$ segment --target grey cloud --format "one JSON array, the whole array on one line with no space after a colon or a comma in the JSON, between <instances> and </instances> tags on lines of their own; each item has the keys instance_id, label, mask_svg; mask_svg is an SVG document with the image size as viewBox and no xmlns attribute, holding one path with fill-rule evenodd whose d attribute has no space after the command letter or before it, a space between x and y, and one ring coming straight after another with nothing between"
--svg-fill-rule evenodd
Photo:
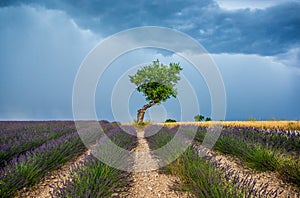
<instances>
[{"instance_id":1,"label":"grey cloud","mask_svg":"<svg viewBox=\"0 0 300 198\"><path fill-rule=\"evenodd\" d=\"M1 5L3 6L24 4L39 5L44 6L50 9L57 9L62 10L69 14L81 27L91 29L106 36L128 28L146 25L151 25L164 26L180 30L199 40L210 53L244 53L266 55L273 55L283 53L300 44L300 3L294 1L284 3L263 9L257 9L253 10L247 9L232 10L230 11L221 9L216 2L212 0L198 1L142 1L138 0L130 1L111 1L107 0L77 1L58 0L52 1L35 1L37 0L23 1L7 1Z\"/></svg>"},{"instance_id":2,"label":"grey cloud","mask_svg":"<svg viewBox=\"0 0 300 198\"><path fill-rule=\"evenodd\" d=\"M287 52L279 54L273 58L277 61L283 63L285 65L291 66L296 68L300 68L300 47L296 48L293 48L291 49Z\"/></svg>"},{"instance_id":3,"label":"grey cloud","mask_svg":"<svg viewBox=\"0 0 300 198\"><path fill-rule=\"evenodd\" d=\"M300 15L298 11L300 8L300 3L287 3L261 10L252 10L248 9L232 11L221 10L217 8L204 10L201 15L193 14L186 14L194 17L190 20L196 23L195 26L199 28L191 30L188 33L194 36L212 53L221 53L225 52L230 53L241 53L267 55L272 55L285 52L295 45L299 45L300 39ZM184 23L185 19L181 22Z\"/></svg>"}]
</instances>

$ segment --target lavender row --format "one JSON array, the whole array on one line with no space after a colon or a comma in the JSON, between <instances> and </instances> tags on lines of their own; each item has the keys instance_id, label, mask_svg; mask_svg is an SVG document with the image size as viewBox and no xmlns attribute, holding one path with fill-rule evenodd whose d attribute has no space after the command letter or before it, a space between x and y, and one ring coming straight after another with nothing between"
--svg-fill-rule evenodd
<instances>
[{"instance_id":1,"label":"lavender row","mask_svg":"<svg viewBox=\"0 0 300 198\"><path fill-rule=\"evenodd\" d=\"M24 153L25 152L29 150L31 150L45 143L50 140L61 137L62 135L71 133L76 131L76 130L73 125L67 125L59 128L55 128L50 131L40 132L41 133L31 132L23 133L25 132L19 132L19 136L9 140L4 143L3 142L0 146L0 167L2 167L6 164L14 157Z\"/></svg>"},{"instance_id":2,"label":"lavender row","mask_svg":"<svg viewBox=\"0 0 300 198\"><path fill-rule=\"evenodd\" d=\"M12 197L15 191L24 187L32 185L36 183L49 171L55 169L67 161L74 156L81 152L85 150L85 147L81 141L77 133L75 132L70 134L64 135L57 139L52 140L31 151L29 151L24 154L14 158L12 160L9 164L0 170L0 197Z\"/></svg>"},{"instance_id":3,"label":"lavender row","mask_svg":"<svg viewBox=\"0 0 300 198\"><path fill-rule=\"evenodd\" d=\"M230 129L246 131L255 131L261 133L274 134L290 136L300 136L300 131L296 129L289 129L271 128L266 128L268 127L262 128L256 127L234 126L223 126L224 129Z\"/></svg>"},{"instance_id":4,"label":"lavender row","mask_svg":"<svg viewBox=\"0 0 300 198\"><path fill-rule=\"evenodd\" d=\"M175 186L171 187L180 191L187 191L192 194L196 197L242 197L243 192L230 183L225 181L221 177L222 173L215 168L207 161L199 157L197 153L190 148L188 148L183 154L174 161L170 163L161 170L165 173L174 175L180 178L183 181ZM189 136L189 130L193 130L196 128L193 126L186 126L179 128L171 128L155 126L151 126L146 128L145 132L149 146L151 150L155 150L167 145L174 137L178 130L182 130L179 132L183 132L186 130L187 133L183 134L182 138L185 138ZM168 159L173 158L173 150L170 148L168 152L160 153L157 157L161 159ZM247 194L246 189L243 193Z\"/></svg>"},{"instance_id":5,"label":"lavender row","mask_svg":"<svg viewBox=\"0 0 300 198\"><path fill-rule=\"evenodd\" d=\"M277 131L271 130L273 131L263 131L259 129L254 129L251 127L223 127L221 134L218 140L220 143L223 140L219 140L222 137L231 137L234 139L241 140L247 144L251 146L255 145L275 151L285 155L292 156L300 156L300 136L294 133L292 134L283 132L281 134ZM167 127L157 126L153 125L146 128L145 132L145 136L148 137L156 133L160 130L169 130L173 136L179 131L183 131L182 134L190 139L193 138L197 141L202 142L207 132L207 127L202 126L188 125L184 125L172 127ZM195 137L193 136L196 130L197 131Z\"/></svg>"},{"instance_id":6,"label":"lavender row","mask_svg":"<svg viewBox=\"0 0 300 198\"><path fill-rule=\"evenodd\" d=\"M277 172L284 181L292 183L300 187L300 162L299 158L300 150L300 136L293 134L291 135L266 132L262 132L248 128L249 129L242 128L228 127L224 128L213 149L221 153L231 155L240 159L249 167L258 171L270 171ZM198 131L195 139L201 143L206 133L204 129Z\"/></svg>"},{"instance_id":7,"label":"lavender row","mask_svg":"<svg viewBox=\"0 0 300 198\"><path fill-rule=\"evenodd\" d=\"M33 149L52 139L58 138L63 135L76 131L74 122L70 121L45 121L41 122L37 121L31 121L11 122L0 122L2 132L0 134L1 137L0 142L0 167L2 167L7 163L14 157L24 153L25 152ZM93 129L89 126L90 122L86 121L82 121L80 124L81 127L85 127L86 133L97 134L95 130L99 131L99 127L101 124L102 130L100 131L108 131L118 124L116 123L109 123L108 121L102 120L101 122L92 122L97 124L97 128ZM95 137L91 137L92 140L95 141Z\"/></svg>"},{"instance_id":8,"label":"lavender row","mask_svg":"<svg viewBox=\"0 0 300 198\"><path fill-rule=\"evenodd\" d=\"M11 139L18 138L22 137L22 135L26 135L27 133L32 134L39 134L44 132L59 131L63 128L67 126L75 128L74 122L72 121L0 121L0 143L2 144Z\"/></svg>"},{"instance_id":9,"label":"lavender row","mask_svg":"<svg viewBox=\"0 0 300 198\"><path fill-rule=\"evenodd\" d=\"M273 129L262 129L250 127L240 127L224 126L221 133L221 136L231 136L235 138L243 139L245 141L251 144L261 145L263 147L268 147L268 149L279 151L289 155L298 156L300 155L300 134L295 132L290 132L285 130ZM198 141L202 142L206 132L207 127L198 127L198 132L195 137ZM187 125L186 127L193 127Z\"/></svg>"},{"instance_id":10,"label":"lavender row","mask_svg":"<svg viewBox=\"0 0 300 198\"><path fill-rule=\"evenodd\" d=\"M91 198L102 197L109 197L115 192L126 185L130 179L131 174L125 171L122 171L112 167L102 162L96 158L90 154L83 163L70 168L70 172L72 176L69 180L65 181L62 186L56 186L56 188L52 194L53 197L87 197ZM112 128L114 129L109 130L106 134L108 138L120 147L130 151L131 150L136 147L137 143L136 130L132 127L127 127L123 128L117 127ZM117 151L113 151L108 148L105 151L109 158L110 155L116 156L118 155ZM120 155L118 159L122 164L125 157ZM109 140L101 137L101 142L97 141L99 145L99 143L106 144L102 141L107 141Z\"/></svg>"},{"instance_id":11,"label":"lavender row","mask_svg":"<svg viewBox=\"0 0 300 198\"><path fill-rule=\"evenodd\" d=\"M282 151L295 156L299 156L300 154L300 135L295 133L287 133L286 131L282 130L280 132L275 130L261 132L261 130L255 129L243 129L232 127L230 128L226 128L222 131L222 135L229 135L233 136L237 138L241 138L253 145L253 144L260 145L265 148L267 148L276 151Z\"/></svg>"}]
</instances>

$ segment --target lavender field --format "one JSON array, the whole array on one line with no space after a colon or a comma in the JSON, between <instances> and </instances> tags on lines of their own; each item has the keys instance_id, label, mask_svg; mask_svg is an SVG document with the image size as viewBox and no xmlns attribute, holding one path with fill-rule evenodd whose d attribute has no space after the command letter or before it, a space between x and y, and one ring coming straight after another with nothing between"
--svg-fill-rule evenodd
<instances>
[{"instance_id":1,"label":"lavender field","mask_svg":"<svg viewBox=\"0 0 300 198\"><path fill-rule=\"evenodd\" d=\"M179 193L184 193L188 197L299 197L300 187L300 134L296 126L300 123L290 124L290 130L287 125L276 127L241 126L236 124L224 125L222 132L212 150L203 158L199 156L202 148L201 144L207 132L207 125L191 123L172 124L160 125L150 125L135 129L133 126L125 126L126 130L116 122L99 121L102 129L91 141L96 141L105 133L110 140L120 147L129 151L134 151L140 147L140 140L145 139L150 151L154 151L164 146L173 139L177 132L182 133L182 138L189 137L192 130L196 130L196 136L181 156L168 162L168 165L160 168L156 173L178 178L178 182L169 186L170 190ZM137 197L136 192L132 190L137 185L141 186L139 190L143 189L135 173L116 169L98 160L83 143L77 132L74 122L70 121L18 121L0 122L0 197ZM166 152L162 153L151 152L153 158L158 159L158 164L167 159L172 159L174 149L170 147ZM155 191L155 185L150 180L146 182L149 193L149 197L153 197L150 191ZM159 195L174 196L158 190ZM142 138L137 135L141 130L145 133ZM86 134L91 131L86 122Z\"/></svg>"},{"instance_id":2,"label":"lavender field","mask_svg":"<svg viewBox=\"0 0 300 198\"><path fill-rule=\"evenodd\" d=\"M74 122L70 121L56 121L40 122L37 121L33 122L0 122L0 139L1 143L0 148L0 197L11 197L15 196L19 190L38 184L40 180L52 171L59 169L61 166L87 150L85 146L82 142L76 130ZM81 187L76 184L69 181L65 181L64 186L55 188L54 195L61 197L65 195L66 197L75 195L82 196L88 196L88 194L92 194L97 197L106 195L111 193L110 189L115 186L115 182L120 178L124 177L123 174L119 174L120 171L114 169L102 163L89 154L84 160L82 168L75 168L74 172L85 175L87 180L95 185L94 192L92 186L87 183L82 183L85 177L81 177L78 182L88 186L88 188ZM122 138L120 135L122 131L119 127L105 121L100 122L104 132L111 138L116 137L114 142L120 146L131 149L134 144L134 136L126 135L124 132ZM99 176L94 181L88 176L95 177L94 173ZM65 192L66 188L69 195ZM103 188L99 188L102 184ZM72 170L74 167L70 167Z\"/></svg>"}]
</instances>

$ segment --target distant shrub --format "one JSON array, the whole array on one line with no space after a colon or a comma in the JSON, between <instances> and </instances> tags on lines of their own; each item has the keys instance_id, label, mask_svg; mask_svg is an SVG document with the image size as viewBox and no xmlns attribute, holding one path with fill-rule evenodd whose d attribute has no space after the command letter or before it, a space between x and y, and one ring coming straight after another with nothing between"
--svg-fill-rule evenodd
<instances>
[{"instance_id":1,"label":"distant shrub","mask_svg":"<svg viewBox=\"0 0 300 198\"><path fill-rule=\"evenodd\" d=\"M164 122L168 123L166 122L178 122L176 120L172 119L168 119Z\"/></svg>"},{"instance_id":2,"label":"distant shrub","mask_svg":"<svg viewBox=\"0 0 300 198\"><path fill-rule=\"evenodd\" d=\"M205 117L202 115L199 114L194 116L194 119L197 123L199 121L203 121Z\"/></svg>"},{"instance_id":3,"label":"distant shrub","mask_svg":"<svg viewBox=\"0 0 300 198\"><path fill-rule=\"evenodd\" d=\"M212 119L210 117L206 117L205 121L211 121Z\"/></svg>"}]
</instances>

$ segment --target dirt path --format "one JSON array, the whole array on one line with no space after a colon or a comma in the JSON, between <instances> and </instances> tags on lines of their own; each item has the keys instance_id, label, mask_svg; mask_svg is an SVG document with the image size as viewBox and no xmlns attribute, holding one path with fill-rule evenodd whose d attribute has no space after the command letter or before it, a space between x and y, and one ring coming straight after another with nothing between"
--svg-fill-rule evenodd
<instances>
[{"instance_id":1,"label":"dirt path","mask_svg":"<svg viewBox=\"0 0 300 198\"><path fill-rule=\"evenodd\" d=\"M280 179L277 173L268 171L266 172L258 173L251 169L244 166L242 162L239 159L228 156L222 155L217 154L204 148L198 143L194 143L192 147L200 153L204 152L214 161L216 166L223 172L226 174L227 179L235 182L242 186L252 186L253 184L254 189L253 193L256 197L260 196L264 197L295 198L300 198L300 193L295 186L284 182Z\"/></svg>"},{"instance_id":2,"label":"dirt path","mask_svg":"<svg viewBox=\"0 0 300 198\"><path fill-rule=\"evenodd\" d=\"M51 198L51 196L50 192L52 192L53 191L55 186L62 186L62 183L70 178L69 172L71 167L75 165L80 164L80 162L83 162L86 157L90 154L90 150L87 150L86 152L77 156L71 160L70 160L65 164L57 170L50 172L37 184L31 187L22 189L16 193L15 197L38 198Z\"/></svg>"},{"instance_id":3,"label":"dirt path","mask_svg":"<svg viewBox=\"0 0 300 198\"><path fill-rule=\"evenodd\" d=\"M162 174L157 171L159 167L156 159L151 156L149 147L147 142L144 136L144 131L139 131L138 134L138 145L134 151L136 152L134 167L135 172L133 172L133 183L131 187L127 191L116 195L115 197L143 198L169 197L175 198L178 197L182 198L187 197L192 197L185 193L176 191L171 189L174 184L180 182L179 179L173 176Z\"/></svg>"}]
</instances>

